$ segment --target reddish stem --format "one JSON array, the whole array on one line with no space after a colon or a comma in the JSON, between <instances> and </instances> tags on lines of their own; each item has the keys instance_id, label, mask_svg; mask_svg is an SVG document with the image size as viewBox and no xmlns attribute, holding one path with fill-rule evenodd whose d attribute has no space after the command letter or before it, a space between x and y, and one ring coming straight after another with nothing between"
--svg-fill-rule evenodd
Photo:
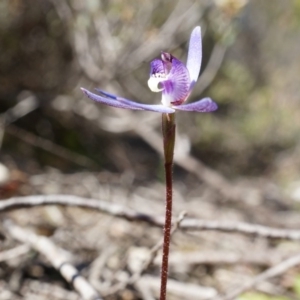
<instances>
[{"instance_id":1,"label":"reddish stem","mask_svg":"<svg viewBox=\"0 0 300 300\"><path fill-rule=\"evenodd\" d=\"M164 300L166 299L168 272L169 250L170 246L170 241L172 221L172 175L173 159L175 140L175 114L162 114L162 130L163 134L165 166L166 190L166 210L165 217L164 236L163 251L161 273L161 281L160 300Z\"/></svg>"}]
</instances>

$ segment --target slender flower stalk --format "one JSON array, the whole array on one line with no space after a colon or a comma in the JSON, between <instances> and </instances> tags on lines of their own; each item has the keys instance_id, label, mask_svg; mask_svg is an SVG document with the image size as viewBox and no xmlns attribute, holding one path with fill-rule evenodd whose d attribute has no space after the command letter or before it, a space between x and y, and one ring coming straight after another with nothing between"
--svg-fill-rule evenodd
<instances>
[{"instance_id":1,"label":"slender flower stalk","mask_svg":"<svg viewBox=\"0 0 300 300\"><path fill-rule=\"evenodd\" d=\"M162 127L164 150L165 170L166 192L166 204L165 217L164 234L163 251L161 273L161 279L160 300L165 300L166 298L168 271L169 251L171 234L172 218L172 201L173 191L172 182L173 162L175 139L175 130L176 126L175 121L175 114L162 114Z\"/></svg>"},{"instance_id":2,"label":"slender flower stalk","mask_svg":"<svg viewBox=\"0 0 300 300\"><path fill-rule=\"evenodd\" d=\"M163 136L166 188L166 213L164 231L164 237L163 252L161 274L161 285L160 300L166 300L168 272L168 262L171 230L172 218L172 194L173 192L172 183L173 160L175 140L175 110L199 112L211 112L217 110L217 104L209 98L205 98L189 104L184 104L190 95L199 75L202 58L202 51L201 30L199 26L192 31L189 44L188 56L186 65L168 52L161 52L161 59L154 59L150 64L151 69L148 84L149 88L154 92L162 92L161 104L144 104L113 95L97 88L98 95L83 88L80 88L86 96L95 101L109 106L126 109L151 111L155 112L162 113L162 130Z\"/></svg>"}]
</instances>

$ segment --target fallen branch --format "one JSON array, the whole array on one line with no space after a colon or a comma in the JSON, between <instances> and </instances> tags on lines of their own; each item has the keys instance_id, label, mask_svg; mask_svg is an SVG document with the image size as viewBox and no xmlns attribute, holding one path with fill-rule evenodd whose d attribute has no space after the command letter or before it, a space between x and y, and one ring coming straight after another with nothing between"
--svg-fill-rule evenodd
<instances>
[{"instance_id":1,"label":"fallen branch","mask_svg":"<svg viewBox=\"0 0 300 300\"><path fill-rule=\"evenodd\" d=\"M81 276L76 268L68 262L69 256L65 250L61 249L54 244L49 238L43 236L39 236L34 233L15 224L11 220L6 220L3 222L3 226L7 233L13 238L21 242L29 245L34 249L42 254L48 259L55 269L57 269L66 280L68 282L73 285L76 291L80 294L83 299L88 300L102 300L97 291L87 282L85 278Z\"/></svg>"},{"instance_id":2,"label":"fallen branch","mask_svg":"<svg viewBox=\"0 0 300 300\"><path fill-rule=\"evenodd\" d=\"M241 294L253 288L254 288L259 284L267 280L280 275L287 271L287 270L292 268L300 264L300 254L291 257L272 267L261 273L250 281L240 287L236 288L236 289L229 292L225 295L223 296L219 296L216 298L211 299L213 300L230 300L234 299Z\"/></svg>"},{"instance_id":3,"label":"fallen branch","mask_svg":"<svg viewBox=\"0 0 300 300\"><path fill-rule=\"evenodd\" d=\"M248 251L242 252L219 250L213 251L215 250L201 251L202 252L196 251L174 251L170 254L169 263L171 267L185 266L204 265L239 265L244 264L249 265L255 265L269 267L276 265L288 257L287 254L272 250L268 249L267 251L266 249L259 252L254 252ZM161 263L158 257L153 261L154 265L160 265Z\"/></svg>"},{"instance_id":4,"label":"fallen branch","mask_svg":"<svg viewBox=\"0 0 300 300\"><path fill-rule=\"evenodd\" d=\"M158 227L162 227L164 223L164 217L139 212L126 206L120 204L94 199L84 198L71 195L33 195L31 196L10 198L6 200L1 200L0 205L0 212L25 207L31 207L49 205L73 206L97 210L118 217L124 218L131 221L142 221ZM183 230L204 231L211 231L232 232L268 238L294 240L300 240L300 230L275 228L242 222L222 221L204 220L189 218L185 218L179 225L179 229Z\"/></svg>"},{"instance_id":5,"label":"fallen branch","mask_svg":"<svg viewBox=\"0 0 300 300\"><path fill-rule=\"evenodd\" d=\"M30 249L30 247L27 247L29 246L24 244L19 246L18 246L12 249L7 250L0 252L0 262L8 260L14 259L17 257L28 253Z\"/></svg>"}]
</instances>

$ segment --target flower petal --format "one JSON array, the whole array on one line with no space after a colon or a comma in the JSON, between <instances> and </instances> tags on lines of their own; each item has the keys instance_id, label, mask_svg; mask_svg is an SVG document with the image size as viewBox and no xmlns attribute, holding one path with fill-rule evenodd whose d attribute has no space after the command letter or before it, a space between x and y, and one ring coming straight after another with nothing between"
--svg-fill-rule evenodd
<instances>
[{"instance_id":1,"label":"flower petal","mask_svg":"<svg viewBox=\"0 0 300 300\"><path fill-rule=\"evenodd\" d=\"M184 105L176 106L173 107L177 110L187 111L202 112L211 112L217 110L218 108L217 104L209 98L205 98L198 101Z\"/></svg>"},{"instance_id":2,"label":"flower petal","mask_svg":"<svg viewBox=\"0 0 300 300\"><path fill-rule=\"evenodd\" d=\"M189 94L190 86L190 78L189 73L185 65L179 60L173 56L168 53L163 53L164 57L165 58L167 54L169 55L172 66L170 71L167 77L168 79L164 81L160 81L163 88L162 95L162 103L167 106L171 105L179 105L184 102L187 98Z\"/></svg>"},{"instance_id":3,"label":"flower petal","mask_svg":"<svg viewBox=\"0 0 300 300\"><path fill-rule=\"evenodd\" d=\"M189 43L189 47L187 61L187 65L186 65L190 75L191 84L190 89L192 89L198 79L201 66L202 56L202 45L201 34L201 30L200 26L198 26L192 31Z\"/></svg>"},{"instance_id":4,"label":"flower petal","mask_svg":"<svg viewBox=\"0 0 300 300\"><path fill-rule=\"evenodd\" d=\"M175 111L174 109L160 105L148 105L135 102L124 98L118 97L112 94L105 92L101 90L98 89L96 90L105 96L98 95L93 93L83 88L81 88L81 89L86 96L95 101L109 106L127 109L136 110L141 110L152 111L162 113L174 113Z\"/></svg>"},{"instance_id":5,"label":"flower petal","mask_svg":"<svg viewBox=\"0 0 300 300\"><path fill-rule=\"evenodd\" d=\"M128 104L119 102L112 98L109 98L105 97L92 93L89 91L83 88L81 88L82 92L89 98L97 102L108 105L109 106L121 108L127 109L138 110L143 110L140 108L133 107Z\"/></svg>"},{"instance_id":6,"label":"flower petal","mask_svg":"<svg viewBox=\"0 0 300 300\"><path fill-rule=\"evenodd\" d=\"M120 97L114 95L97 88L95 90L102 94L123 104L126 104L130 106L131 107L135 107L138 109L150 111L152 111L164 113L173 113L176 111L175 110L169 107L166 107L162 105L154 105L144 104L136 102Z\"/></svg>"}]
</instances>

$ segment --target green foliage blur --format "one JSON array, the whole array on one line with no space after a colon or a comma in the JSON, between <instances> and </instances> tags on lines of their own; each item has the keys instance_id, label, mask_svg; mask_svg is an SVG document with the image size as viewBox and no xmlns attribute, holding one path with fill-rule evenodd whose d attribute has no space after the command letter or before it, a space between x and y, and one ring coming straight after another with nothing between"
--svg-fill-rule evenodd
<instances>
[{"instance_id":1,"label":"green foliage blur","mask_svg":"<svg viewBox=\"0 0 300 300\"><path fill-rule=\"evenodd\" d=\"M254 293L248 293L239 297L238 299L241 300L289 300L289 298L285 297L270 296L265 294L260 293L256 293L252 292Z\"/></svg>"}]
</instances>

